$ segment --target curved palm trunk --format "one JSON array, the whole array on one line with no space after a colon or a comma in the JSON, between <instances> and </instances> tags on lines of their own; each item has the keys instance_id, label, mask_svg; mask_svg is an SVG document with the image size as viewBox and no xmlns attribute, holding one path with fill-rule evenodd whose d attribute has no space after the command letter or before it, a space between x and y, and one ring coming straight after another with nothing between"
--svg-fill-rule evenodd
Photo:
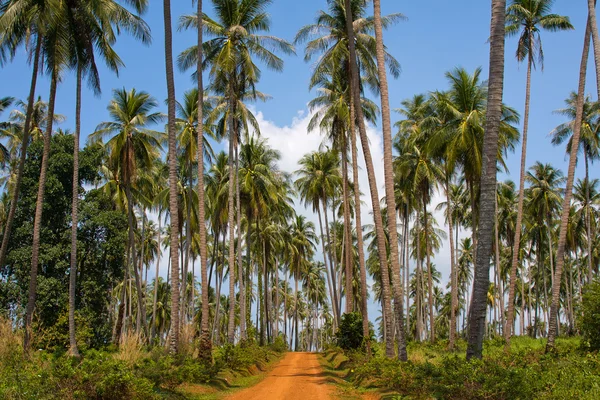
<instances>
[{"instance_id":1,"label":"curved palm trunk","mask_svg":"<svg viewBox=\"0 0 600 400\"><path fill-rule=\"evenodd\" d=\"M373 217L376 231L378 254L381 267L383 308L386 315L386 354L389 358L393 357L395 352L393 338L394 331L392 317L392 309L390 297L390 289L389 274L384 231L382 221L377 184L365 126L362 108L360 106L355 107L365 162L367 169L367 174L369 182L373 211ZM359 77L356 62L356 52L354 40L354 33L352 24L353 18L350 5L350 0L345 0L346 20L349 47L350 80L351 92L354 103L360 105ZM400 342L399 355L402 359L406 359L405 349ZM397 318L397 323L403 323L402 311ZM398 311L402 310L401 305L402 300L400 300ZM403 326L399 331L403 333ZM399 285L396 289L400 290ZM402 354L404 348L404 356Z\"/></svg>"},{"instance_id":2,"label":"curved palm trunk","mask_svg":"<svg viewBox=\"0 0 600 400\"><path fill-rule=\"evenodd\" d=\"M469 317L467 358L482 358L483 337L484 337L490 262L492 248L495 207L498 138L502 111L502 99L504 80L505 15L506 5L506 0L492 0L492 9L490 49L490 62L489 85L486 125L483 147L483 162L480 189L480 197L478 227L478 235L472 301Z\"/></svg>"},{"instance_id":3,"label":"curved palm trunk","mask_svg":"<svg viewBox=\"0 0 600 400\"><path fill-rule=\"evenodd\" d=\"M363 238L360 193L358 173L358 162L356 136L355 119L355 105L353 101L350 101L350 130L353 176L354 190L355 212L357 239L357 243L359 259L359 265L361 289L361 303L362 319L363 337L366 343L367 354L370 356L371 350L367 301L367 281Z\"/></svg>"},{"instance_id":4,"label":"curved palm trunk","mask_svg":"<svg viewBox=\"0 0 600 400\"><path fill-rule=\"evenodd\" d=\"M38 35L34 55L32 76L24 126L18 169L13 191L11 197L10 207L3 234L2 243L0 249L0 266L4 266L5 258L7 252L13 223L16 211L27 153L29 142L31 123L35 98L35 94L40 60L41 44L42 37Z\"/></svg>"},{"instance_id":5,"label":"curved palm trunk","mask_svg":"<svg viewBox=\"0 0 600 400\"><path fill-rule=\"evenodd\" d=\"M171 333L169 347L170 353L177 353L179 348L179 335L180 331L179 310L180 305L179 278L179 261L178 257L179 249L179 242L178 238L179 226L178 201L177 188L177 164L176 151L177 145L175 125L175 89L173 71L172 40L172 34L171 11L170 0L164 0L163 4L165 39L165 56L168 102L168 142L169 176L169 199L170 221L171 228L170 237L170 254L172 262L171 273Z\"/></svg>"},{"instance_id":6,"label":"curved palm trunk","mask_svg":"<svg viewBox=\"0 0 600 400\"><path fill-rule=\"evenodd\" d=\"M560 291L564 262L567 228L568 230L568 221L572 191L581 131L585 90L585 83L586 77L592 26L591 25L592 16L589 17L585 35L583 52L581 60L575 121L572 139L568 173L565 194L563 201L563 205L556 258L556 268L553 287L552 288L552 302L550 310L550 317L548 329L548 340L546 348L547 352L554 350L558 321L558 311L560 296Z\"/></svg>"},{"instance_id":7,"label":"curved palm trunk","mask_svg":"<svg viewBox=\"0 0 600 400\"><path fill-rule=\"evenodd\" d=\"M230 88L229 99L230 104L228 121L229 127L229 155L228 159L229 167L229 174L228 209L229 243L228 265L229 267L229 310L228 329L227 334L229 343L233 344L235 337L235 250L234 231L235 217L234 201L235 187L237 180L234 168L234 147L235 137L233 127L233 109L234 105L233 94L233 90Z\"/></svg>"},{"instance_id":8,"label":"curved palm trunk","mask_svg":"<svg viewBox=\"0 0 600 400\"><path fill-rule=\"evenodd\" d=\"M403 315L403 284L400 278L400 267L397 232L396 207L394 187L394 175L392 149L392 139L387 78L385 68L385 55L383 39L381 15L381 0L374 0L374 22L376 38L376 54L381 97L384 156L384 173L386 201L388 212L388 229L390 237L390 262L394 300L394 307L398 334L398 356L401 361L407 361L405 334Z\"/></svg>"},{"instance_id":9,"label":"curved palm trunk","mask_svg":"<svg viewBox=\"0 0 600 400\"><path fill-rule=\"evenodd\" d=\"M51 137L52 133L57 85L57 72L55 69L52 74L48 112L48 119L46 132L44 136L43 156L42 157L37 196L33 232L32 252L28 298L25 319L24 346L25 351L29 351L31 339L31 326L35 305L37 290L37 279L39 258L41 226L42 218L44 196L50 152Z\"/></svg>"},{"instance_id":10,"label":"curved palm trunk","mask_svg":"<svg viewBox=\"0 0 600 400\"><path fill-rule=\"evenodd\" d=\"M81 90L82 72L81 67L79 64L77 68L76 97L76 110L75 121L76 125L74 137L73 162L72 211L71 246L69 281L69 332L70 352L73 356L78 357L79 353L76 340L75 311L75 297L77 270L77 238L79 187L79 142L81 122Z\"/></svg>"},{"instance_id":11,"label":"curved palm trunk","mask_svg":"<svg viewBox=\"0 0 600 400\"><path fill-rule=\"evenodd\" d=\"M510 340L514 321L515 307L515 296L517 272L518 262L520 249L520 245L523 215L524 189L525 182L526 164L527 140L530 105L531 75L533 59L531 54L529 54L527 71L526 92L524 119L524 124L522 136L522 149L520 171L520 178L517 211L517 219L513 245L513 251L511 264L509 290L508 307L506 319L506 326L504 330L504 337L507 349L510 345Z\"/></svg>"},{"instance_id":12,"label":"curved palm trunk","mask_svg":"<svg viewBox=\"0 0 600 400\"><path fill-rule=\"evenodd\" d=\"M597 0L588 0L588 11L589 19L588 19L590 26L593 44L594 54L595 67L597 83L597 87L599 98L600 100L600 38L598 32L596 12L596 6Z\"/></svg>"}]
</instances>

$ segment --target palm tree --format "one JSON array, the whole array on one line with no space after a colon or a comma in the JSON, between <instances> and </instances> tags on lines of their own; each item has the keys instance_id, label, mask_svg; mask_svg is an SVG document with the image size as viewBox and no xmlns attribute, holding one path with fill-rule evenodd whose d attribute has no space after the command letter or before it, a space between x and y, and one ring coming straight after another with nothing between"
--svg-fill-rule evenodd
<instances>
[{"instance_id":1,"label":"palm tree","mask_svg":"<svg viewBox=\"0 0 600 400\"><path fill-rule=\"evenodd\" d=\"M48 110L48 121L44 138L44 148L42 158L36 203L36 207L33 231L32 252L29 288L25 320L24 348L28 351L30 344L30 332L37 291L37 279L40 244L40 237L45 189L50 151L50 145L57 88L60 77L69 60L70 44L62 34L62 26L65 22L65 4L60 4L48 11L50 15L46 33L42 41L42 48L47 67L51 75L50 96Z\"/></svg>"},{"instance_id":2,"label":"palm tree","mask_svg":"<svg viewBox=\"0 0 600 400\"><path fill-rule=\"evenodd\" d=\"M291 227L293 252L291 268L295 283L294 318L296 328L294 332L295 338L295 351L298 351L299 345L298 334L299 328L298 321L299 297L298 284L301 280L301 276L305 274L307 267L310 263L318 240L314 230L315 228L313 223L306 220L305 216L297 215L293 218Z\"/></svg>"},{"instance_id":3,"label":"palm tree","mask_svg":"<svg viewBox=\"0 0 600 400\"><path fill-rule=\"evenodd\" d=\"M480 187L479 221L478 238L475 265L475 274L471 309L469 317L469 328L467 358L482 358L483 340L485 332L485 324L490 261L492 250L495 208L496 188L496 179L500 128L502 116L502 98L504 78L505 19L506 0L492 0L489 86L485 134L483 144L483 157Z\"/></svg>"},{"instance_id":4,"label":"palm tree","mask_svg":"<svg viewBox=\"0 0 600 400\"><path fill-rule=\"evenodd\" d=\"M589 165L600 157L600 103L596 102L592 102L590 97L586 96L584 101L583 110L583 119L580 134L580 144L578 154L582 153L584 157L585 175L586 182L589 180ZM553 145L559 145L563 143L568 139L566 149L567 154L571 152L573 138L574 120L576 116L577 93L572 92L569 97L565 102L568 107L555 111L558 114L568 117L569 121L560 125L551 132ZM587 237L591 239L591 221L589 213L586 211L585 220L587 233ZM591 281L592 277L592 270L591 259L588 257L588 280ZM591 255L592 249L591 240L587 241L587 253ZM588 188L591 186L587 185L584 187Z\"/></svg>"},{"instance_id":5,"label":"palm tree","mask_svg":"<svg viewBox=\"0 0 600 400\"><path fill-rule=\"evenodd\" d=\"M207 248L207 240L205 198L204 173L204 142L203 107L197 106L197 150L196 159L198 167L198 180L197 184L198 200L199 237L200 243L201 281L201 296L202 306L200 348L200 355L206 363L212 362L212 344L210 340L209 321L209 298L208 294L210 285L207 274L207 265L208 261ZM197 0L197 16L198 20L197 39L197 63L196 68L198 72L202 69L203 57L202 49L203 37L203 22L200 17L203 13L202 8L203 4L203 0ZM197 98L198 103L203 102L204 96L203 75L200 73L196 75L197 81Z\"/></svg>"},{"instance_id":6,"label":"palm tree","mask_svg":"<svg viewBox=\"0 0 600 400\"><path fill-rule=\"evenodd\" d=\"M546 347L547 352L553 351L558 329L558 310L562 278L568 224L575 170L577 161L577 156L579 149L579 144L582 128L585 97L585 83L587 72L587 66L589 55L589 50L592 33L592 16L588 14L588 23L585 35L579 75L579 82L577 96L575 122L573 128L566 187L563 199L563 205L559 231L558 245L556 255L556 266L554 276L552 291L552 301L550 311L548 331L548 339Z\"/></svg>"},{"instance_id":7,"label":"palm tree","mask_svg":"<svg viewBox=\"0 0 600 400\"><path fill-rule=\"evenodd\" d=\"M380 0L374 0L374 23L376 39L376 50L378 73L380 84L384 149L384 177L387 209L392 210L396 210L394 190L394 172L392 150L392 139L388 88L387 77L385 69L385 56L381 10L381 4ZM391 212L394 217L388 217L388 229L390 233L391 251L391 265L393 286L399 288L394 293L395 309L399 327L399 357L402 361L406 361L407 357L406 352L406 342L404 330L402 284L400 277L401 272L399 258L397 242L397 221L395 217L395 212ZM431 326L431 340L434 341L434 325L432 321ZM430 296L431 298L431 273L429 267ZM430 311L432 308L430 298ZM431 318L433 318L433 313L431 310Z\"/></svg>"},{"instance_id":8,"label":"palm tree","mask_svg":"<svg viewBox=\"0 0 600 400\"><path fill-rule=\"evenodd\" d=\"M216 21L203 14L202 21L206 30L213 38L203 44L203 51L206 56L202 64L205 68L210 66L210 74L213 79L213 83L224 88L229 104L228 118L230 163L229 214L230 235L229 240L229 266L235 266L234 225L234 180L233 158L235 137L234 132L234 110L239 94L238 83L248 81L252 86L259 80L260 71L251 59L258 57L271 69L281 72L284 62L268 48L276 49L286 54L294 53L293 46L284 40L271 36L260 35L259 32L268 30L270 23L269 17L265 10L272 0L215 0ZM185 69L193 65L198 65L198 55L197 46L193 46L182 53L179 58L180 68ZM233 344L235 332L234 306L236 301L232 295L235 283L230 279L230 310L228 330L228 341ZM200 15L183 16L180 24L185 28L198 27Z\"/></svg>"},{"instance_id":9,"label":"palm tree","mask_svg":"<svg viewBox=\"0 0 600 400\"><path fill-rule=\"evenodd\" d=\"M511 264L508 309L504 334L507 346L509 346L514 316L514 301L520 239L523 214L523 205L526 163L527 139L530 104L531 75L532 69L536 67L536 58L543 70L543 54L540 30L555 31L574 29L570 22L568 17L550 13L554 0L514 0L507 10L506 23L506 34L510 36L519 35L516 57L519 62L527 61L527 76L525 102L524 123L522 138L519 196L517 208L517 227L513 243L515 243Z\"/></svg>"},{"instance_id":10,"label":"palm tree","mask_svg":"<svg viewBox=\"0 0 600 400\"><path fill-rule=\"evenodd\" d=\"M72 231L71 236L71 249L69 295L69 326L70 348L71 353L78 356L77 344L75 338L75 323L74 318L77 253L77 214L79 191L79 141L81 126L81 95L83 74L87 74L89 84L96 93L100 93L100 81L95 59L95 48L102 55L109 69L118 72L118 67L124 65L111 47L115 40L112 25L115 25L117 32L121 29L129 30L138 36L143 43L150 43L150 31L148 26L138 17L130 13L115 2L111 1L101 7L86 7L81 4L77 7L71 7L67 9L67 29L73 43L72 50L75 54L72 57L76 74L76 102L73 165ZM143 13L147 6L147 0L142 0L135 3L137 13Z\"/></svg>"},{"instance_id":11,"label":"palm tree","mask_svg":"<svg viewBox=\"0 0 600 400\"><path fill-rule=\"evenodd\" d=\"M35 0L17 0L0 3L0 54L0 66L4 63L7 57L13 58L20 46L35 37L32 66L32 76L27 103L26 117L24 122L22 143L17 173L11 197L10 208L4 228L2 244L0 248L0 265L4 265L5 258L8 247L12 226L16 210L29 142L30 127L34 108L35 93L40 62L44 32L48 22L47 2Z\"/></svg>"},{"instance_id":12,"label":"palm tree","mask_svg":"<svg viewBox=\"0 0 600 400\"><path fill-rule=\"evenodd\" d=\"M124 187L128 218L129 230L129 245L137 290L138 304L138 312L140 317L141 328L148 338L145 314L145 306L140 278L137 265L134 236L135 231L134 214L134 197L132 193L132 188L137 182L140 170L150 170L161 149L161 143L164 139L164 134L144 128L148 124L154 124L159 122L163 119L163 115L152 111L158 104L147 92L139 92L135 90L115 89L113 93L113 98L107 108L113 121L101 123L90 137L91 142L109 138L105 145L108 152L108 158L109 166L118 182ZM173 309L175 319L177 310ZM176 259L171 262L176 263Z\"/></svg>"},{"instance_id":13,"label":"palm tree","mask_svg":"<svg viewBox=\"0 0 600 400\"><path fill-rule=\"evenodd\" d=\"M351 76L347 74L358 67L365 77L365 82L377 93L379 89L374 50L376 39L369 34L373 31L374 25L373 18L365 18L365 3L361 1L351 1L336 0L329 3L330 15L322 10L317 18L316 23L301 28L296 37L296 42L308 41L305 57L307 61L318 53L324 53L316 65L312 76L310 87L314 87L322 81L323 77L329 75L344 74L347 81L351 81ZM356 78L356 98L352 97L353 89L350 90L349 103L349 131L351 135L356 135L354 126L358 121L364 155L370 160L370 152L364 152L366 133L364 126L363 111L361 107L355 107L356 104L362 104L360 97L357 71ZM399 75L399 65L396 60L385 52L385 60L394 76ZM389 285L384 282L384 303L389 305L384 309L391 313L391 305L389 295ZM402 18L402 14L393 14L382 19L384 25L388 25ZM387 335L388 340L387 347L388 355L393 356L393 344L391 335ZM351 273L347 256L347 279L346 286L351 285ZM366 278L363 257L359 257L361 274ZM345 225L349 228L350 223L347 208L345 214ZM373 204L379 202L378 193L372 193ZM367 320L363 318L363 329L368 329ZM344 206L348 197L347 190L344 190ZM352 305L347 299L346 307L349 311ZM341 155L344 162L346 144ZM379 246L382 257L386 252ZM350 237L350 233L346 231L346 238ZM385 320L391 324L391 317ZM391 325L388 325L388 331L392 331ZM360 67L357 63L357 56L360 61ZM367 162L368 171L371 163ZM332 76L332 81L338 78ZM380 210L378 214L380 219Z\"/></svg>"},{"instance_id":14,"label":"palm tree","mask_svg":"<svg viewBox=\"0 0 600 400\"><path fill-rule=\"evenodd\" d=\"M179 250L179 239L178 235L179 229L177 179L177 159L176 155L177 151L176 128L176 103L173 67L172 36L172 25L170 0L163 0L163 6L165 41L165 55L168 111L167 114L168 154L169 176L169 203L171 235L170 240L171 264L171 283L172 287L171 298L171 309L172 313L171 326L171 335L169 349L171 353L177 353L179 345L179 334L180 324L179 315L180 311L179 306L180 301L179 282L179 262L178 258Z\"/></svg>"}]
</instances>

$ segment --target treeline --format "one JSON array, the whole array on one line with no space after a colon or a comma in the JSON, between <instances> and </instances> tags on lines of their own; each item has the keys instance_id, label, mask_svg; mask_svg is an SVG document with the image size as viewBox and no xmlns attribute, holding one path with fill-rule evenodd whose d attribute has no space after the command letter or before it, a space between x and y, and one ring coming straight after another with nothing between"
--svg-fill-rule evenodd
<instances>
[{"instance_id":1,"label":"treeline","mask_svg":"<svg viewBox=\"0 0 600 400\"><path fill-rule=\"evenodd\" d=\"M517 110L501 103L505 34L520 34L517 59L528 63L528 83L533 68L542 62L540 32L573 29L568 18L551 13L552 1L493 1L490 76L486 85L478 68L472 72L459 68L447 72L448 87L403 101L395 129L391 124L387 76L398 77L400 64L385 48L382 30L406 18L400 14L381 16L380 1L374 1L374 16L369 16L367 1L330 0L312 23L300 29L293 44L269 34L268 0L213 0L214 18L203 13L200 0L194 13L180 17L178 27L198 31L198 42L176 57L179 69L194 71L195 86L177 98L173 82L172 25L169 0L164 3L168 114L159 113L158 101L148 93L130 89L116 89L108 106L109 120L99 124L80 151L82 80L100 91L98 60L116 72L124 64L112 48L122 30L149 44L151 30L141 17L148 2L69 2L10 0L0 1L0 62L9 62L24 46L32 58L31 90L28 100L1 99L2 110L11 111L2 126L4 172L0 296L3 314L24 330L24 346L68 347L74 356L80 349L119 343L123 336L133 333L143 342L166 346L173 352L197 339L200 357L211 360L211 346L253 340L266 345L281 336L292 349L318 350L333 339L344 313L360 312L364 338L369 338L368 296L381 303L380 331L387 356L407 360L406 341L447 338L452 349L460 335L469 340L468 356L481 357L483 336L527 334L548 336L550 350L558 333L575 333L576 306L584 287L597 273L598 180L589 178L589 165L598 157L600 108L584 95L586 59L592 34L597 35L592 2L580 87L560 111L569 121L553 130L553 142L571 153L568 173L538 162L525 171L526 140L530 95L527 84L524 130ZM309 86L317 95L310 103L312 118L308 128L324 134L323 149L303 156L297 171L290 175L278 167L280 154L260 136L260 127L248 104L269 99L257 89L262 75L258 63L278 72L284 68L280 56L295 53L295 45L304 45L304 59L315 62ZM54 129L65 118L57 113L55 97L63 74L77 74L74 133ZM384 194L376 178L365 125L381 119L384 143ZM524 145L519 189L511 181L496 183L496 174L521 138ZM445 287L433 261L446 237L450 243L451 282ZM50 73L51 86L48 103L34 97L40 68ZM373 225L362 222L361 190L371 196ZM318 227L296 211L295 197L318 214ZM359 187L358 144L364 156L369 189ZM574 182L576 155L583 154L586 178ZM437 192L446 199L436 207L444 211L445 221L435 219L432 201ZM167 259L167 279L160 277L159 266ZM227 153L212 148L226 139ZM368 94L380 96L381 111ZM375 280L369 291L367 273Z\"/></svg>"}]
</instances>

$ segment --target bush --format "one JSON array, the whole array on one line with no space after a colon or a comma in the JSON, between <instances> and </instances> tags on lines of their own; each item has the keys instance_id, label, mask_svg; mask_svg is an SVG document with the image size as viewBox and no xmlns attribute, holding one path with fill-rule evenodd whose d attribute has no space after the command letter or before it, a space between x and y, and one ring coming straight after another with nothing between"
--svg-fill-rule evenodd
<instances>
[{"instance_id":1,"label":"bush","mask_svg":"<svg viewBox=\"0 0 600 400\"><path fill-rule=\"evenodd\" d=\"M269 345L269 348L273 351L279 353L283 353L287 351L288 347L287 343L285 339L282 335L280 335L275 338L274 342Z\"/></svg>"},{"instance_id":2,"label":"bush","mask_svg":"<svg viewBox=\"0 0 600 400\"><path fill-rule=\"evenodd\" d=\"M580 317L579 318L579 328L582 333L585 343L591 351L600 350L600 282L596 281L585 286L583 292Z\"/></svg>"},{"instance_id":3,"label":"bush","mask_svg":"<svg viewBox=\"0 0 600 400\"><path fill-rule=\"evenodd\" d=\"M339 328L335 335L336 345L345 350L359 349L363 346L364 339L361 314L357 312L343 314L342 316Z\"/></svg>"}]
</instances>

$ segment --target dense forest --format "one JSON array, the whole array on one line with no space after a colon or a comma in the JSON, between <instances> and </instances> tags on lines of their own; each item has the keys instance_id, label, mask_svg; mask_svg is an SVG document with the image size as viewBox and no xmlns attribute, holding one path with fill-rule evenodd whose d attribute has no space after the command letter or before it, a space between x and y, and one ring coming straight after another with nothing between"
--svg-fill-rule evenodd
<instances>
[{"instance_id":1,"label":"dense forest","mask_svg":"<svg viewBox=\"0 0 600 400\"><path fill-rule=\"evenodd\" d=\"M399 55L388 52L385 30L407 18L401 13L382 15L380 0L322 0L322 10L289 41L270 34L269 0L196 0L187 15L171 15L170 0L164 0L164 45L164 59L167 100L125 84L113 90L106 121L97 120L94 132L81 132L81 114L94 112L81 100L84 90L99 94L101 73L118 73L125 65L115 47L121 36L129 35L145 46L153 42L150 26L144 19L149 0L0 0L0 67L27 53L29 97L21 100L0 92L0 233L0 376L0 398L42 398L49 395L35 377L24 379L30 389L14 386L20 370L46 371L55 389L93 398L147 398L172 389L159 371L178 370L177 382L209 381L225 366L233 368L284 350L323 352L341 348L357 368L356 384L383 375L378 385L421 398L481 398L485 395L430 389L405 383L466 366L446 357L460 354L460 363L486 358L512 369L511 360L494 358L529 346L544 372L544 352L576 370L581 358L594 357L582 392L553 394L547 398L585 398L587 385L598 388L600 285L597 280L600 257L600 181L592 165L600 158L600 95L600 45L594 0L576 2L589 13L587 27L573 26L569 17L552 13L553 0L491 0L489 71L456 67L445 72L446 84L392 105L389 96L401 71ZM260 90L266 71L285 73L283 56L302 56L311 72L308 88L314 96L308 105L311 117L306 134L321 135L321 148L302 156L293 174L281 168L281 153L263 137L256 107L271 98ZM566 154L568 170L526 158L532 81L545 64L542 42L574 28L582 33L583 49L578 87L564 95L564 108L546 111L561 115L564 122L543 137ZM146 367L135 366L151 388L136 381L124 391L77 386L74 372L68 387L58 371L66 365L92 372L96 363L116 363L132 346L145 354ZM516 59L525 67L524 112L503 101L506 41L517 41ZM74 120L58 113L57 94L67 75L76 77ZM378 179L367 130L378 125L383 145L383 180ZM438 372L406 368L428 349L435 349ZM197 41L176 55L172 44L182 30L197 33ZM590 51L598 90L585 94ZM175 91L174 70L189 72L193 82ZM537 392L512 394L494 389L490 398L536 398ZM51 82L48 99L38 95L42 75ZM520 170L508 171L507 157L520 155ZM382 370L405 371L393 382ZM359 186L359 174L366 174L368 185ZM486 377L499 373L483 367ZM442 277L448 261L449 279Z\"/></svg>"}]
</instances>

